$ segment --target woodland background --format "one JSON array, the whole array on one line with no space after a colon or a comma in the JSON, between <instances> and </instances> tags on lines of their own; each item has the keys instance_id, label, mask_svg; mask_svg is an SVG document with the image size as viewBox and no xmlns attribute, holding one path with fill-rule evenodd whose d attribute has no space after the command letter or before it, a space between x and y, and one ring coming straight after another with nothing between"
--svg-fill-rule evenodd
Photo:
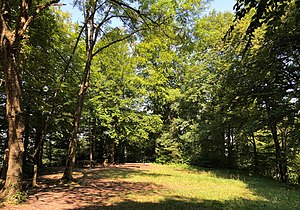
<instances>
[{"instance_id":1,"label":"woodland background","mask_svg":"<svg viewBox=\"0 0 300 210\"><path fill-rule=\"evenodd\" d=\"M0 126L0 160L2 164L2 178L6 180L4 190L9 194L21 189L22 178L32 178L35 186L39 168L53 166L67 166L63 178L72 180L72 172L79 159L116 164L130 162L184 163L208 167L238 168L294 184L299 183L300 167L300 121L299 116L300 78L300 16L298 0L273 1L237 1L234 14L213 11L208 14L204 12L210 1L176 0L135 1L101 0L75 1L74 5L82 11L83 21L78 23L71 22L69 15L61 11L59 1L15 1L1 0ZM123 26L113 26L113 19L119 19Z\"/></svg>"}]
</instances>

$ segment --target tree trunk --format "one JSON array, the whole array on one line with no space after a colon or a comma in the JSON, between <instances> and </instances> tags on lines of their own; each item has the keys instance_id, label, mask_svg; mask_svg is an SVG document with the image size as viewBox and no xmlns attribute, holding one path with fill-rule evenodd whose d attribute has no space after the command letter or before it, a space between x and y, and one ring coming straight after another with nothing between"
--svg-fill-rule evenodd
<instances>
[{"instance_id":1,"label":"tree trunk","mask_svg":"<svg viewBox=\"0 0 300 210\"><path fill-rule=\"evenodd\" d=\"M3 68L5 80L6 108L6 115L8 123L8 165L5 184L3 190L5 196L9 196L22 190L22 171L24 151L23 133L24 131L23 112L21 102L21 97L20 62L19 54L22 48L21 41L25 37L24 35L32 21L39 13L55 3L59 2L59 0L54 0L41 4L40 4L33 8L31 1L22 0L14 3L19 3L19 7L11 8L11 1L3 0L5 1L1 1L1 6L0 10L1 14L0 23L0 54L1 58L0 60ZM13 12L18 14L12 15ZM30 14L31 11L35 11L33 13ZM11 18L15 15L15 19Z\"/></svg>"},{"instance_id":2,"label":"tree trunk","mask_svg":"<svg viewBox=\"0 0 300 210\"><path fill-rule=\"evenodd\" d=\"M270 128L272 135L275 147L276 165L276 175L281 181L285 182L287 181L286 178L283 166L281 152L280 144L278 139L277 128L276 123L271 122L273 123L270 124Z\"/></svg>"},{"instance_id":3,"label":"tree trunk","mask_svg":"<svg viewBox=\"0 0 300 210\"><path fill-rule=\"evenodd\" d=\"M91 127L91 121L89 121L89 145L90 143L89 148L89 156L90 164L90 168L92 168L94 164L93 165L94 151L94 137Z\"/></svg>"},{"instance_id":4,"label":"tree trunk","mask_svg":"<svg viewBox=\"0 0 300 210\"><path fill-rule=\"evenodd\" d=\"M72 180L73 178L72 173L73 175L73 170L75 163L76 154L77 146L77 135L79 128L80 119L83 106L84 98L86 91L88 87L88 78L90 70L92 58L92 54L90 53L87 60L86 64L82 81L80 87L77 104L76 108L72 125L72 134L69 143L68 151L66 159L66 165L62 179L68 180Z\"/></svg>"},{"instance_id":5,"label":"tree trunk","mask_svg":"<svg viewBox=\"0 0 300 210\"><path fill-rule=\"evenodd\" d=\"M40 127L37 127L36 130L35 143L34 147L33 162L33 176L32 185L33 187L37 187L38 168L38 164L40 155L40 151L42 138L42 132L43 132Z\"/></svg>"},{"instance_id":6,"label":"tree trunk","mask_svg":"<svg viewBox=\"0 0 300 210\"><path fill-rule=\"evenodd\" d=\"M1 44L2 64L4 70L5 80L6 106L6 115L8 122L8 165L6 179L5 183L4 188L5 195L9 195L21 190L23 158L24 151L23 136L24 128L23 115L21 103L21 85L17 65L15 61L17 53L12 51L11 41L10 43L6 40L2 40Z\"/></svg>"},{"instance_id":7,"label":"tree trunk","mask_svg":"<svg viewBox=\"0 0 300 210\"><path fill-rule=\"evenodd\" d=\"M223 129L221 128L220 128L221 130L219 135L220 139L220 154L222 163L223 165L226 161L225 160L226 156L225 151L225 133Z\"/></svg>"},{"instance_id":8,"label":"tree trunk","mask_svg":"<svg viewBox=\"0 0 300 210\"><path fill-rule=\"evenodd\" d=\"M39 170L42 166L42 154L44 142L45 137L44 132L43 130L38 140L35 143L35 148L33 158L33 165L34 163L33 171L33 175L32 186L34 187L38 187L37 180L38 176L38 172Z\"/></svg>"},{"instance_id":9,"label":"tree trunk","mask_svg":"<svg viewBox=\"0 0 300 210\"><path fill-rule=\"evenodd\" d=\"M97 159L96 156L96 118L93 125L92 134L93 145L92 150L93 158L96 159Z\"/></svg>"},{"instance_id":10,"label":"tree trunk","mask_svg":"<svg viewBox=\"0 0 300 210\"><path fill-rule=\"evenodd\" d=\"M68 151L66 159L66 165L62 179L68 180L72 180L73 178L72 174L75 163L77 144L77 134L79 129L80 119L84 101L84 97L86 92L88 88L89 77L93 55L93 50L96 42L95 41L94 36L96 37L98 36L94 34L95 30L94 17L96 10L96 5L97 1L92 1L90 5L86 8L84 12L85 20L85 27L86 58L86 62L80 86L77 103L74 115L72 126L72 132L71 137L69 143Z\"/></svg>"},{"instance_id":11,"label":"tree trunk","mask_svg":"<svg viewBox=\"0 0 300 210\"><path fill-rule=\"evenodd\" d=\"M254 160L254 169L257 174L258 171L258 157L256 143L254 133L251 134L253 148Z\"/></svg>"},{"instance_id":12,"label":"tree trunk","mask_svg":"<svg viewBox=\"0 0 300 210\"><path fill-rule=\"evenodd\" d=\"M228 154L226 164L227 166L232 167L233 163L232 162L232 144L231 133L231 129L229 125L228 127L226 135L227 133L227 146Z\"/></svg>"},{"instance_id":13,"label":"tree trunk","mask_svg":"<svg viewBox=\"0 0 300 210\"><path fill-rule=\"evenodd\" d=\"M29 143L30 129L30 109L31 108L27 107L25 113L25 122L24 127L25 125L24 136L24 147L23 164L23 169L24 173L26 173L26 169L28 165L27 163L28 147Z\"/></svg>"},{"instance_id":14,"label":"tree trunk","mask_svg":"<svg viewBox=\"0 0 300 210\"><path fill-rule=\"evenodd\" d=\"M8 161L9 151L7 147L7 143L6 142L5 147L3 159L3 164L1 170L1 179L5 180L6 178L7 171L8 167Z\"/></svg>"},{"instance_id":15,"label":"tree trunk","mask_svg":"<svg viewBox=\"0 0 300 210\"><path fill-rule=\"evenodd\" d=\"M109 155L108 160L110 164L114 164L115 162L115 143L114 139L111 139L110 146Z\"/></svg>"},{"instance_id":16,"label":"tree trunk","mask_svg":"<svg viewBox=\"0 0 300 210\"><path fill-rule=\"evenodd\" d=\"M287 151L286 138L287 138L284 134L281 139L281 146L282 150L281 148L282 153L281 154L282 160L282 164L284 180L286 182L288 182L288 174L287 159Z\"/></svg>"}]
</instances>

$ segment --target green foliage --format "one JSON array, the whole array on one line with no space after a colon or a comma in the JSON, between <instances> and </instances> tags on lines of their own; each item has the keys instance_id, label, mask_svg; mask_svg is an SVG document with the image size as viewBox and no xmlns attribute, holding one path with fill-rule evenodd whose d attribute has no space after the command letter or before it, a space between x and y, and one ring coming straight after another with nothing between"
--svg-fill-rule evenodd
<instances>
[{"instance_id":1,"label":"green foliage","mask_svg":"<svg viewBox=\"0 0 300 210\"><path fill-rule=\"evenodd\" d=\"M104 3L98 8L94 25L100 24L94 39L91 43L95 45L89 80L79 134L78 159L89 159L90 152L100 163L110 158L112 162L123 162L127 160L135 162L155 161L162 163L174 162L213 167L241 168L253 172L296 184L300 175L299 90L300 73L299 48L300 42L299 1L237 1L234 28L230 28L235 14L212 11L208 15L203 12L209 1L181 0L158 1L98 1ZM45 137L42 158L45 165L63 165L72 128L72 123L82 71L86 57L84 35L80 34L77 49L73 50L81 27L71 22L68 15L55 9L45 12L35 20L22 43L21 60L25 130L24 137L27 150L25 163L32 164L32 154L42 136ZM5 105L5 89L0 85L0 122L1 145L4 149L6 142ZM123 26L113 27L110 21L117 17L121 18ZM83 11L91 5L77 0L75 4ZM136 35L124 40L127 35L134 31ZM227 32L226 41L222 40ZM101 24L101 17L106 20ZM1 70L0 78L4 77Z\"/></svg>"}]
</instances>

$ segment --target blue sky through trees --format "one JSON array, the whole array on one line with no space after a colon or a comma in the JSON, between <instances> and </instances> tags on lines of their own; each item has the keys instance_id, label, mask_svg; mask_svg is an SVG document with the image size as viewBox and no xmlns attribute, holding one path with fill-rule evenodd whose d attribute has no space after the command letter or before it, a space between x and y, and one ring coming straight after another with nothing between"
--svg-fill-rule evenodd
<instances>
[{"instance_id":1,"label":"blue sky through trees","mask_svg":"<svg viewBox=\"0 0 300 210\"><path fill-rule=\"evenodd\" d=\"M213 0L211 3L211 8L210 6L209 11L214 9L221 12L228 11L233 11L233 7L236 1L237 0ZM72 21L76 22L79 21L79 23L82 19L82 16L79 10L78 9L73 7L73 0L63 0L60 2L67 5L65 6L64 7L63 5L62 10L70 13L71 15Z\"/></svg>"}]
</instances>

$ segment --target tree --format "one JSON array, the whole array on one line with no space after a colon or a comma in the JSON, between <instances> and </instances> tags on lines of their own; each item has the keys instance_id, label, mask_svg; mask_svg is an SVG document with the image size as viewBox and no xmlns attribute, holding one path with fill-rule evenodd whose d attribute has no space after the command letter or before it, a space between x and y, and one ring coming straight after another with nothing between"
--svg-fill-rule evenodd
<instances>
[{"instance_id":1,"label":"tree","mask_svg":"<svg viewBox=\"0 0 300 210\"><path fill-rule=\"evenodd\" d=\"M84 25L82 28L84 31L86 61L78 95L78 99L74 115L72 126L72 133L70 138L65 170L64 172L63 179L68 180L72 180L72 174L75 161L77 145L77 136L85 95L88 88L89 79L93 58L105 49L118 42L125 40L148 27L156 25L160 25L156 21L152 20L147 13L143 13L129 4L129 3L114 0L109 2L98 0L90 0L92 1L77 2L83 13L84 19ZM103 43L103 45L97 45L99 38L106 34L104 28L109 25L114 18L119 18L128 29L128 33L124 34L120 37L108 43Z\"/></svg>"},{"instance_id":2,"label":"tree","mask_svg":"<svg viewBox=\"0 0 300 210\"><path fill-rule=\"evenodd\" d=\"M251 20L248 26L244 37L247 41L247 45L245 47L245 51L251 46L252 37L253 39L255 30L266 24L267 30L273 30L277 25L281 18L285 16L287 11L288 5L294 1L292 0L265 0L261 1L253 0L238 0L234 7L235 9L235 18L234 22L237 23L245 17L250 14L251 16ZM294 4L298 5L300 4L300 0L296 0ZM234 24L228 32L229 34L234 28Z\"/></svg>"},{"instance_id":3,"label":"tree","mask_svg":"<svg viewBox=\"0 0 300 210\"><path fill-rule=\"evenodd\" d=\"M289 162L288 157L295 157L288 151L296 149L289 146L294 145L289 142L298 140L288 137L298 118L298 95L297 91L299 83L298 65L299 67L298 54L299 50L298 43L298 34L299 16L296 14L300 7L292 2L284 6L284 16L280 16L280 20L276 18L276 22L268 22L269 25L264 25L252 33L252 41L247 50L243 54L243 58L231 66L231 70L227 75L225 86L229 87L234 96L232 102L236 102L235 108L231 106L233 111L237 110L238 106L248 107L245 113L250 117L251 121L244 121L241 132L251 132L256 155L256 165L258 165L257 148L255 142L255 138L269 146L268 151L272 154L269 162L262 160L265 167L260 169L262 172L268 168L268 174L272 175L282 181L287 182L289 178ZM270 156L266 151L261 151L265 154L261 154L262 157ZM260 135L263 131L265 133L263 137L257 138L253 137Z\"/></svg>"},{"instance_id":4,"label":"tree","mask_svg":"<svg viewBox=\"0 0 300 210\"><path fill-rule=\"evenodd\" d=\"M13 3L9 1L5 0L1 2L1 12L0 16L1 20L1 33L0 42L1 64L4 72L5 84L6 106L6 115L8 123L8 147L9 151L7 175L4 187L4 194L9 195L21 190L22 171L24 147L23 138L24 128L23 109L21 101L21 56L23 41L26 37L28 28L35 17L42 11L54 4L59 2L59 0L55 0L44 2L36 2L32 3L31 1L21 0Z\"/></svg>"},{"instance_id":5,"label":"tree","mask_svg":"<svg viewBox=\"0 0 300 210\"><path fill-rule=\"evenodd\" d=\"M26 41L26 47L23 53L24 58L23 65L23 73L22 77L23 83L23 93L25 120L25 136L24 141L25 149L24 166L28 176L32 174L32 160L33 162L33 180L32 185L37 187L37 179L38 171L43 165L42 159L44 148L44 144L47 140L47 136L55 130L59 134L63 128L67 129L69 126L63 125L61 121L68 121L69 119L65 117L60 120L61 114L67 116L68 109L73 109L75 102L73 98L78 82L77 74L82 65L79 57L79 53L74 54L73 45L76 40L77 32L75 25L70 22L67 15L58 10L50 10L41 15L31 26L28 32L29 37ZM45 52L47 52L47 59L45 59ZM29 140L34 138L34 143ZM29 71L34 68L36 71ZM34 150L30 150L33 146Z\"/></svg>"}]
</instances>

